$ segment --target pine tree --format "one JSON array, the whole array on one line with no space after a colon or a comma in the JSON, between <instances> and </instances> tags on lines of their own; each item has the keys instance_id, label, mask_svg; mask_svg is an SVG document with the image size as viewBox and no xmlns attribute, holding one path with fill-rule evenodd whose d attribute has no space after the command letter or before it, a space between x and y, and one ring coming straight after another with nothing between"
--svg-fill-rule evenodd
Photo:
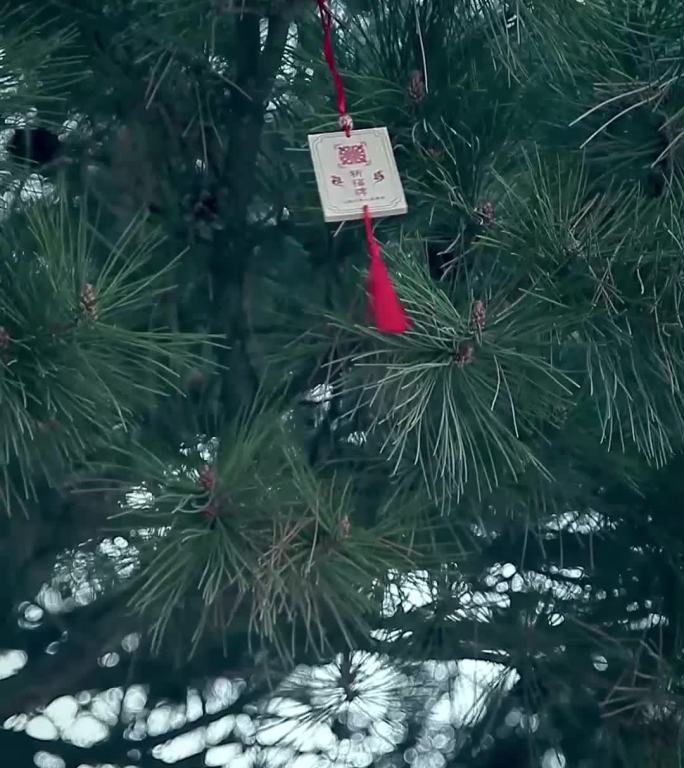
<instances>
[{"instance_id":1,"label":"pine tree","mask_svg":"<svg viewBox=\"0 0 684 768\"><path fill-rule=\"evenodd\" d=\"M228 706L272 725L269 697L296 701L304 723L327 723L337 740L320 764L496 766L676 766L680 759L682 529L678 513L684 429L684 327L681 322L684 165L681 158L684 6L673 0L533 3L349 0L332 1L334 50L355 128L387 125L408 199L408 215L376 222L375 233L412 326L403 334L380 333L365 316L365 244L362 224L324 225L306 145L307 133L338 129L333 86L323 57L316 3L293 0L29 0L3 14L0 37L5 138L0 264L0 474L3 647L26 649L27 668L0 684L1 742L22 768L38 749L14 715L35 712L65 694L145 683L149 703L179 699L217 675L245 681L243 697ZM106 740L87 752L67 742L54 747L66 763L160 765L160 738L127 722L121 709ZM500 671L469 722L440 726L431 714L450 691L462 660L478 660ZM338 693L324 695L321 668Z\"/></svg>"}]
</instances>

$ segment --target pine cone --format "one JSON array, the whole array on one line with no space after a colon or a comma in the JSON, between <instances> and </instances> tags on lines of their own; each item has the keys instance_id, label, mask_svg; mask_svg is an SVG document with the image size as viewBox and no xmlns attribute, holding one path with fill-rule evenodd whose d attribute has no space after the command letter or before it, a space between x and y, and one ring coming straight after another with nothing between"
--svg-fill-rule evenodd
<instances>
[{"instance_id":1,"label":"pine cone","mask_svg":"<svg viewBox=\"0 0 684 768\"><path fill-rule=\"evenodd\" d=\"M37 429L41 432L45 434L55 431L59 428L59 421L54 417L50 417L47 421L39 420L35 422Z\"/></svg>"},{"instance_id":2,"label":"pine cone","mask_svg":"<svg viewBox=\"0 0 684 768\"><path fill-rule=\"evenodd\" d=\"M471 364L474 360L474 349L471 343L462 343L459 347L453 358L455 363L460 367Z\"/></svg>"},{"instance_id":3,"label":"pine cone","mask_svg":"<svg viewBox=\"0 0 684 768\"><path fill-rule=\"evenodd\" d=\"M350 521L348 515L344 515L340 520L338 526L338 534L340 539L346 539L349 535L351 526Z\"/></svg>"},{"instance_id":4,"label":"pine cone","mask_svg":"<svg viewBox=\"0 0 684 768\"><path fill-rule=\"evenodd\" d=\"M83 314L87 315L94 319L97 319L97 313L95 292L92 284L86 283L83 288L80 295L80 307Z\"/></svg>"},{"instance_id":5,"label":"pine cone","mask_svg":"<svg viewBox=\"0 0 684 768\"><path fill-rule=\"evenodd\" d=\"M216 484L216 473L213 467L205 465L199 473L199 482L203 489L208 492L212 492Z\"/></svg>"},{"instance_id":6,"label":"pine cone","mask_svg":"<svg viewBox=\"0 0 684 768\"><path fill-rule=\"evenodd\" d=\"M195 392L202 389L207 384L207 377L205 373L197 369L190 372L187 376L185 384L187 390Z\"/></svg>"},{"instance_id":7,"label":"pine cone","mask_svg":"<svg viewBox=\"0 0 684 768\"><path fill-rule=\"evenodd\" d=\"M11 338L8 332L4 326L0 326L0 352L7 351L11 342Z\"/></svg>"},{"instance_id":8,"label":"pine cone","mask_svg":"<svg viewBox=\"0 0 684 768\"><path fill-rule=\"evenodd\" d=\"M425 98L426 94L426 90L424 76L422 72L418 70L415 70L410 73L407 89L408 94L411 100L415 103L421 103Z\"/></svg>"},{"instance_id":9,"label":"pine cone","mask_svg":"<svg viewBox=\"0 0 684 768\"><path fill-rule=\"evenodd\" d=\"M479 334L484 330L486 319L486 308L484 302L480 300L477 300L473 302L470 319L471 325Z\"/></svg>"},{"instance_id":10,"label":"pine cone","mask_svg":"<svg viewBox=\"0 0 684 768\"><path fill-rule=\"evenodd\" d=\"M481 225L491 224L494 219L494 209L493 205L490 201L486 201L477 207L475 212L479 220Z\"/></svg>"},{"instance_id":11,"label":"pine cone","mask_svg":"<svg viewBox=\"0 0 684 768\"><path fill-rule=\"evenodd\" d=\"M206 519L211 520L217 517L218 513L218 509L216 505L212 502L210 502L201 509L200 512L201 516Z\"/></svg>"},{"instance_id":12,"label":"pine cone","mask_svg":"<svg viewBox=\"0 0 684 768\"><path fill-rule=\"evenodd\" d=\"M198 193L187 193L183 198L182 204L185 210L184 220L196 229L200 237L205 240L211 240L214 235L214 231L223 229L223 224L220 218L219 206L216 194L208 189L201 189Z\"/></svg>"}]
</instances>

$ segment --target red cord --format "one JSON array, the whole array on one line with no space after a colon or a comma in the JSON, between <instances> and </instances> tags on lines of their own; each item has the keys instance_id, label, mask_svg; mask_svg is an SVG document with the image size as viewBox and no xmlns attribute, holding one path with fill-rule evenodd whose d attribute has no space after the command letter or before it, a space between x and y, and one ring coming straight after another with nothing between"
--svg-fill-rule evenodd
<instances>
[{"instance_id":1,"label":"red cord","mask_svg":"<svg viewBox=\"0 0 684 768\"><path fill-rule=\"evenodd\" d=\"M347 116L343 81L336 67L332 45L331 36L332 16L326 4L325 0L317 0L323 34L323 51L325 59L332 77L336 93L336 103L338 112L341 119ZM343 127L348 137L352 129L346 123Z\"/></svg>"}]
</instances>

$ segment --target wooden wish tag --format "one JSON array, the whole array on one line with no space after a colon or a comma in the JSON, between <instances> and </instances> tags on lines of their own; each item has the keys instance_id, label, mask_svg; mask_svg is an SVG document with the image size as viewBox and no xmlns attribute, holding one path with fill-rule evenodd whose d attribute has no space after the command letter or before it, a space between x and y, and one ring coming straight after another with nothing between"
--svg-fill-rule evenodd
<instances>
[{"instance_id":1,"label":"wooden wish tag","mask_svg":"<svg viewBox=\"0 0 684 768\"><path fill-rule=\"evenodd\" d=\"M353 130L348 136L343 131L309 135L308 140L325 222L335 222L363 219L365 207L372 218L400 215L407 213L407 204L387 129L383 127Z\"/></svg>"}]
</instances>

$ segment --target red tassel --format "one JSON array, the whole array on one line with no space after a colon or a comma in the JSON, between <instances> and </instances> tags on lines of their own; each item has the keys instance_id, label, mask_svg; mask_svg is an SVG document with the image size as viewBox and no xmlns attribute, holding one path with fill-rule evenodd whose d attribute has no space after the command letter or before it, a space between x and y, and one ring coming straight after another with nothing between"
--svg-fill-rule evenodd
<instances>
[{"instance_id":1,"label":"red tassel","mask_svg":"<svg viewBox=\"0 0 684 768\"><path fill-rule=\"evenodd\" d=\"M373 235L370 214L368 206L364 206L364 219L366 236L370 259L368 277L368 291L370 315L377 329L385 333L404 333L410 326L410 321L399 301L388 272L381 256L379 247Z\"/></svg>"}]
</instances>

